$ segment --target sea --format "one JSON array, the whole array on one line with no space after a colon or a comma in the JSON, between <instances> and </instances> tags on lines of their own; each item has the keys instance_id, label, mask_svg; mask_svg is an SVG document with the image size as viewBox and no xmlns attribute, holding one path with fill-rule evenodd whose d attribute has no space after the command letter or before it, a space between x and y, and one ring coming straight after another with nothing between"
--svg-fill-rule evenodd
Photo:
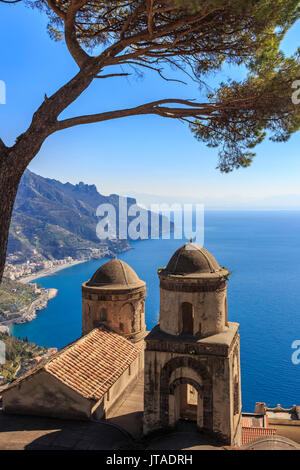
<instances>
[{"instance_id":1,"label":"sea","mask_svg":"<svg viewBox=\"0 0 300 470\"><path fill-rule=\"evenodd\" d=\"M228 320L240 323L241 350L242 392L243 412L254 412L255 402L266 402L269 407L279 404L285 407L290 407L294 404L300 405L300 366L295 359L295 342L300 341L300 211L206 211L204 219L204 245L216 258L220 265L225 266L231 273L228 284ZM57 272L50 276L34 280L46 288L58 288L58 295L48 303L47 308L37 314L37 318L29 323L13 326L10 331L14 336L23 338L27 336L29 340L43 346L61 348L81 336L81 284L89 278L109 258L105 258L76 265ZM169 239L153 239L131 242L132 249L117 256L128 263L147 284L146 313L146 323L148 330L154 327L159 317L159 282L157 272L158 268L165 266L176 249L186 242L173 237Z\"/></svg>"}]
</instances>

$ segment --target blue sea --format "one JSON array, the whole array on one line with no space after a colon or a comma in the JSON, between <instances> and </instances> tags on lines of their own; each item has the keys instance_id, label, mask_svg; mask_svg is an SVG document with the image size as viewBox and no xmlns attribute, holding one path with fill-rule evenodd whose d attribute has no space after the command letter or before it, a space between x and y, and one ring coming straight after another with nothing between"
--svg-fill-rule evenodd
<instances>
[{"instance_id":1,"label":"blue sea","mask_svg":"<svg viewBox=\"0 0 300 470\"><path fill-rule=\"evenodd\" d=\"M300 211L256 211L243 212L235 211L210 211L205 214L205 246L216 258L221 265L225 266L232 272L228 285L228 308L229 320L240 323L241 349L242 393L243 411L253 412L256 401L264 401L270 406L275 406L279 403L283 406L289 407L295 404L300 405L300 365L294 365L291 358L294 351L291 347L293 341L300 340ZM81 335L81 283L89 279L99 266L108 260L103 259L80 264L60 271L51 276L41 278L35 281L47 288L55 288L59 291L57 297L50 301L47 308L39 313L36 319L30 323L14 326L11 333L15 336L27 337L32 341L40 345L61 348ZM131 242L132 250L120 254L119 258L130 264L147 284L146 317L147 328L150 329L156 324L159 313L159 285L157 271L159 267L165 266L173 253L184 242L174 239L169 240L161 239Z\"/></svg>"}]
</instances>

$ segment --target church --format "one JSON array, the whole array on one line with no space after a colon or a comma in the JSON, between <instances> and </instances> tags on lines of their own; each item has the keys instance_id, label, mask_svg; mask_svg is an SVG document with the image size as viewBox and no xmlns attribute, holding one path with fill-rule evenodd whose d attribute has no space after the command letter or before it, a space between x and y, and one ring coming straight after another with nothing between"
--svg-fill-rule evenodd
<instances>
[{"instance_id":1,"label":"church","mask_svg":"<svg viewBox=\"0 0 300 470\"><path fill-rule=\"evenodd\" d=\"M2 394L4 413L44 416L66 419L105 420L111 409L119 403L125 393L143 376L144 390L143 433L148 436L155 431L175 428L179 421L191 422L201 431L227 445L240 447L242 436L239 324L228 321L227 310L227 286L228 270L220 266L214 257L205 249L191 241L180 248L174 253L166 267L158 270L160 286L160 315L159 322L150 333L146 331L145 318L146 285L128 264L115 258L102 265L89 280L82 285L82 336L14 382Z\"/></svg>"}]
</instances>

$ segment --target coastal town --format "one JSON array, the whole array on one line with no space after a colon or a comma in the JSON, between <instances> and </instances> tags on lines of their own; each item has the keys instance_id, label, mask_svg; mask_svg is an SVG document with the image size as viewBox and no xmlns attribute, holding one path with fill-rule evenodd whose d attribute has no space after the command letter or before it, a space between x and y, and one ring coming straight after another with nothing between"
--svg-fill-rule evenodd
<instances>
[{"instance_id":1,"label":"coastal town","mask_svg":"<svg viewBox=\"0 0 300 470\"><path fill-rule=\"evenodd\" d=\"M23 263L18 263L18 254L9 254L7 257L7 261L4 270L4 277L14 281L17 280L21 282L29 282L35 278L50 275L59 270L94 259L100 259L104 257L113 255L114 253L106 247L101 247L100 249L92 248L84 255L77 259L70 256L60 259L53 259L45 260L38 256L32 258Z\"/></svg>"},{"instance_id":2,"label":"coastal town","mask_svg":"<svg viewBox=\"0 0 300 470\"><path fill-rule=\"evenodd\" d=\"M3 46L0 85L0 451L17 451L22 465L44 455L56 459L59 450L82 451L86 463L88 451L97 451L98 465L125 465L140 469L162 464L203 465L203 455L196 451L226 451L213 456L258 459L254 451L300 450L300 288L300 180L300 0L0 0L0 35Z\"/></svg>"},{"instance_id":3,"label":"coastal town","mask_svg":"<svg viewBox=\"0 0 300 470\"><path fill-rule=\"evenodd\" d=\"M92 248L85 255L75 259L70 256L61 259L43 260L41 256L37 254L32 259L28 259L25 263L18 263L18 253L8 255L4 271L3 281L0 290L0 333L8 334L11 325L29 322L36 318L37 312L46 308L49 301L57 295L58 290L54 288L46 289L39 284L31 282L38 278L52 275L57 271L83 263L93 259L100 259L109 256L113 256L116 254L106 247L102 247L98 249Z\"/></svg>"},{"instance_id":4,"label":"coastal town","mask_svg":"<svg viewBox=\"0 0 300 470\"><path fill-rule=\"evenodd\" d=\"M54 269L58 267L67 267L65 266L70 265L75 262L70 256L60 260L50 260L40 261L28 260L24 263L17 264L7 263L4 270L4 277L5 277L11 280L20 280L25 277L31 276L37 274L41 271L47 270L48 271Z\"/></svg>"}]
</instances>

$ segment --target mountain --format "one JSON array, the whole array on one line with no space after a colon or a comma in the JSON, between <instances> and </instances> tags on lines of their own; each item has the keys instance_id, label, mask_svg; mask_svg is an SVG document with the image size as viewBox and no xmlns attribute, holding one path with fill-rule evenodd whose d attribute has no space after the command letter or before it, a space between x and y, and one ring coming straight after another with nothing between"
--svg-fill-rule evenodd
<instances>
[{"instance_id":1,"label":"mountain","mask_svg":"<svg viewBox=\"0 0 300 470\"><path fill-rule=\"evenodd\" d=\"M96 215L96 209L101 204L111 204L115 209L117 216L119 212L119 196L115 194L108 196L100 195L95 185L62 183L56 180L42 177L26 169L20 183L14 207L9 237L7 254L10 260L17 262L23 262L29 259L60 259L70 256L75 259L86 258L96 256L98 251L110 250L112 252L119 252L129 248L129 241L121 239L112 240L99 240L96 233L96 229L99 219ZM127 203L128 207L136 203L136 199L128 198ZM150 225L151 212L141 209L147 216ZM128 225L133 218L128 217Z\"/></svg>"}]
</instances>

